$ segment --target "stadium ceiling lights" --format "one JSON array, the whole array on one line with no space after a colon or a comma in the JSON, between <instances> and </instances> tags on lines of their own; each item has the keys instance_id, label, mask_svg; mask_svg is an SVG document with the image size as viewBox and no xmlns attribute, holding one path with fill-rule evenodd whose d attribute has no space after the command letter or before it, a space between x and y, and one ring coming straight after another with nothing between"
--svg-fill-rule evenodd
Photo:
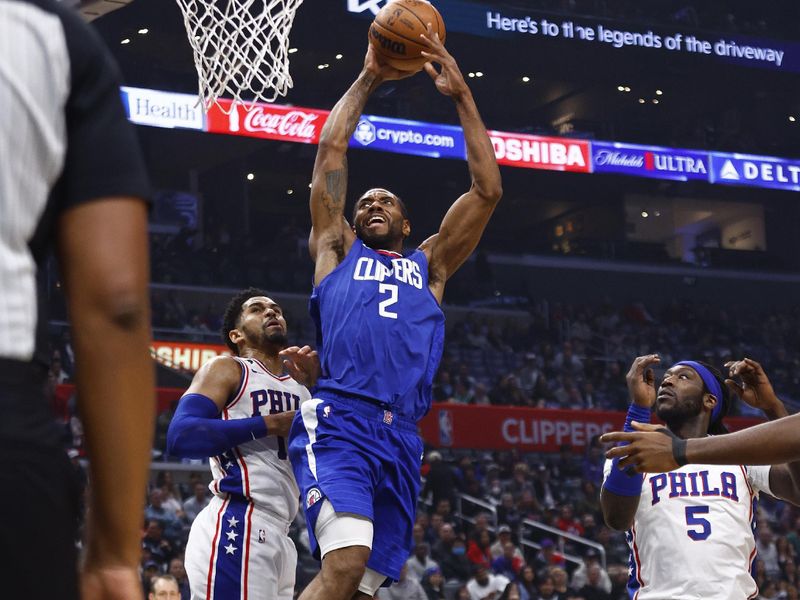
<instances>
[{"instance_id":1,"label":"stadium ceiling lights","mask_svg":"<svg viewBox=\"0 0 800 600\"><path fill-rule=\"evenodd\" d=\"M529 83L531 80L532 79L528 76L523 76L521 79L523 83Z\"/></svg>"},{"instance_id":2,"label":"stadium ceiling lights","mask_svg":"<svg viewBox=\"0 0 800 600\"><path fill-rule=\"evenodd\" d=\"M289 54L292 54L297 52L299 50L296 48L290 48L288 51Z\"/></svg>"}]
</instances>

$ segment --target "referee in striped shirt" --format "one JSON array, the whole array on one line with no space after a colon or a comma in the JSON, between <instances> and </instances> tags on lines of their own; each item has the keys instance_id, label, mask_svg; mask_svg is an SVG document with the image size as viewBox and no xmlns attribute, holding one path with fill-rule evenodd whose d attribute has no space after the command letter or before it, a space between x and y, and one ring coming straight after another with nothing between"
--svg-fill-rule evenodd
<instances>
[{"instance_id":1,"label":"referee in striped shirt","mask_svg":"<svg viewBox=\"0 0 800 600\"><path fill-rule=\"evenodd\" d=\"M57 600L83 598L142 599L137 567L141 551L140 532L153 429L154 377L149 352L149 325L147 233L147 181L137 142L122 108L117 67L97 35L75 14L51 0L0 0L0 394L1 508L3 521L0 533L3 597ZM58 256L73 329L79 407L85 427L91 479L87 533L79 575L75 544L78 492L44 395L47 368L41 334L46 323L36 285L38 267L52 248Z\"/></svg>"}]
</instances>

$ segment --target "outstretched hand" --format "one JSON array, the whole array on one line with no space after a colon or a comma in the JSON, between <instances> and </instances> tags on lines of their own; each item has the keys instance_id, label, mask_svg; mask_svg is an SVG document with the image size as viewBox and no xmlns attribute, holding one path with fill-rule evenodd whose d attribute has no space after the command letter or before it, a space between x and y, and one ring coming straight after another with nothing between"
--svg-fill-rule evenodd
<instances>
[{"instance_id":1,"label":"outstretched hand","mask_svg":"<svg viewBox=\"0 0 800 600\"><path fill-rule=\"evenodd\" d=\"M623 470L631 466L637 473L654 473L670 471L679 467L674 458L672 436L666 433L663 425L647 424L632 422L635 432L614 432L603 434L599 440L603 443L627 443L628 445L614 447L606 452L606 458L610 459L619 458L618 467Z\"/></svg>"},{"instance_id":2,"label":"outstretched hand","mask_svg":"<svg viewBox=\"0 0 800 600\"><path fill-rule=\"evenodd\" d=\"M655 402L656 398L655 376L651 366L660 363L660 357L656 354L652 354L638 357L634 360L626 377L626 382L632 402L639 406L646 408L651 408Z\"/></svg>"},{"instance_id":3,"label":"outstretched hand","mask_svg":"<svg viewBox=\"0 0 800 600\"><path fill-rule=\"evenodd\" d=\"M289 435L294 418L297 412L296 410L291 410L263 416L267 429L267 434L279 437L288 437Z\"/></svg>"},{"instance_id":4,"label":"outstretched hand","mask_svg":"<svg viewBox=\"0 0 800 600\"><path fill-rule=\"evenodd\" d=\"M429 62L425 63L424 69L433 80L438 91L444 95L456 98L470 91L453 56L448 52L429 22L426 33L420 36L431 50L420 52ZM437 71L433 63L440 64L441 71Z\"/></svg>"},{"instance_id":5,"label":"outstretched hand","mask_svg":"<svg viewBox=\"0 0 800 600\"><path fill-rule=\"evenodd\" d=\"M765 372L759 363L748 358L738 361L731 361L725 364L729 371L730 378L726 379L725 383L729 390L750 406L765 411L772 411L783 405L777 396ZM741 383L734 380L735 376L741 379Z\"/></svg>"},{"instance_id":6,"label":"outstretched hand","mask_svg":"<svg viewBox=\"0 0 800 600\"><path fill-rule=\"evenodd\" d=\"M375 49L370 43L368 47L364 63L364 69L374 75L380 82L403 79L411 76L419 72L419 69L415 71L408 71L400 70L388 64Z\"/></svg>"},{"instance_id":7,"label":"outstretched hand","mask_svg":"<svg viewBox=\"0 0 800 600\"><path fill-rule=\"evenodd\" d=\"M321 373L321 368L318 353L309 346L302 347L294 346L286 348L279 353L287 372L298 382L307 387L314 386Z\"/></svg>"}]
</instances>

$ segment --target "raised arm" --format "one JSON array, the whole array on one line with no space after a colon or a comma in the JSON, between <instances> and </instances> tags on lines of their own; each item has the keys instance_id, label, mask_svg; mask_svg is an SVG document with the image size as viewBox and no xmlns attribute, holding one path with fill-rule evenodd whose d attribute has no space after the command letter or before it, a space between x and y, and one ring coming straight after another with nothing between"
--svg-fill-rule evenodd
<instances>
[{"instance_id":1,"label":"raised arm","mask_svg":"<svg viewBox=\"0 0 800 600\"><path fill-rule=\"evenodd\" d=\"M471 183L470 189L453 204L445 215L438 233L425 241L420 247L425 253L429 262L429 284L434 295L441 302L446 281L463 263L475 249L492 214L502 195L501 179L494 150L471 93L455 60L449 53L429 25L425 39L432 51L423 53L427 58L441 66L441 73L429 62L424 66L440 92L454 100L465 138Z\"/></svg>"},{"instance_id":2,"label":"raised arm","mask_svg":"<svg viewBox=\"0 0 800 600\"><path fill-rule=\"evenodd\" d=\"M677 457L684 453L687 463L706 464L741 464L754 465L773 464L770 474L770 487L775 495L796 504L800 501L800 438L797 434L800 429L800 415L789 416L783 404L775 393L761 365L749 358L726 364L731 377L740 377L743 383L737 383L732 379L726 379L726 386L744 402L762 411L772 421L730 434L682 441L677 439L661 426L634 424L636 432L604 434L602 442L629 442L628 446L613 448L606 454L609 458L626 457L619 461L621 467L632 467L639 472L659 472L672 470L678 467Z\"/></svg>"},{"instance_id":3,"label":"raised arm","mask_svg":"<svg viewBox=\"0 0 800 600\"><path fill-rule=\"evenodd\" d=\"M309 242L311 257L316 263L314 280L316 285L341 262L353 243L355 236L344 216L348 172L346 155L348 144L369 96L383 81L411 76L414 72L402 72L381 63L373 48L369 45L362 71L344 95L335 105L322 130L313 172L310 199L312 226Z\"/></svg>"},{"instance_id":4,"label":"raised arm","mask_svg":"<svg viewBox=\"0 0 800 600\"><path fill-rule=\"evenodd\" d=\"M615 460L606 466L606 473L600 497L602 511L607 525L613 529L623 531L628 529L632 526L641 495L642 477L627 471L619 471L625 465ZM655 380L652 365L659 363L661 359L656 355L646 355L635 359L626 377L627 384L632 403L626 419L626 424L634 414L648 414L656 398Z\"/></svg>"}]
</instances>

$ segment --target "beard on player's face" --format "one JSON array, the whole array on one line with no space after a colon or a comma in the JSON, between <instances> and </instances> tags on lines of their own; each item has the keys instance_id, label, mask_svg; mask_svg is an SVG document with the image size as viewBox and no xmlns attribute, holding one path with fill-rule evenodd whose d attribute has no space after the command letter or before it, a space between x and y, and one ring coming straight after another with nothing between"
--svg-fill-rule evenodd
<instances>
[{"instance_id":1,"label":"beard on player's face","mask_svg":"<svg viewBox=\"0 0 800 600\"><path fill-rule=\"evenodd\" d=\"M695 398L687 398L676 395L671 401L659 404L656 408L656 414L658 418L665 422L671 430L675 430L681 425L689 420L697 417L701 414L703 405L703 397Z\"/></svg>"},{"instance_id":2,"label":"beard on player's face","mask_svg":"<svg viewBox=\"0 0 800 600\"><path fill-rule=\"evenodd\" d=\"M388 248L395 245L395 243L403 240L402 224L397 224L390 221L388 229L385 233L377 233L362 224L355 225L355 232L358 238L360 239L368 246L375 249L381 249Z\"/></svg>"},{"instance_id":3,"label":"beard on player's face","mask_svg":"<svg viewBox=\"0 0 800 600\"><path fill-rule=\"evenodd\" d=\"M280 345L284 346L288 345L288 337L285 332L281 331L282 332L265 332L263 339L264 341L273 345Z\"/></svg>"},{"instance_id":4,"label":"beard on player's face","mask_svg":"<svg viewBox=\"0 0 800 600\"><path fill-rule=\"evenodd\" d=\"M285 324L282 323L280 328L276 327L267 327L267 322L259 327L245 324L239 328L245 338L246 345L255 349L265 350L267 346L275 346L284 347L288 346L288 338Z\"/></svg>"}]
</instances>

